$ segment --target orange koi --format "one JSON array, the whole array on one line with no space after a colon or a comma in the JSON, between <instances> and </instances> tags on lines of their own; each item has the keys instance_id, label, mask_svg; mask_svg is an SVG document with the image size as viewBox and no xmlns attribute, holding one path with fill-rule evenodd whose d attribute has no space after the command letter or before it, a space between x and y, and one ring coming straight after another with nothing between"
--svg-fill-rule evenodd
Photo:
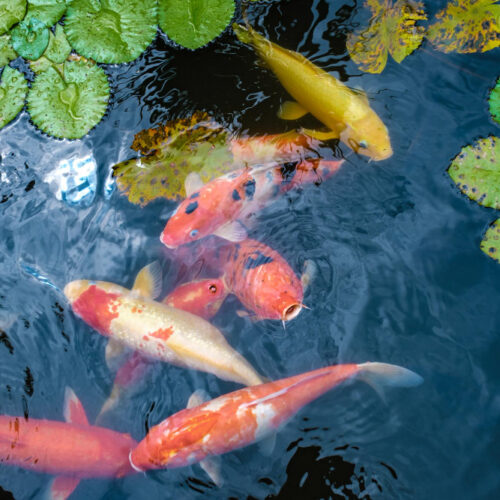
<instances>
[{"instance_id":1,"label":"orange koi","mask_svg":"<svg viewBox=\"0 0 500 500\"><path fill-rule=\"evenodd\" d=\"M272 382L236 391L201 404L195 407L182 410L150 429L147 435L130 454L130 463L135 470L144 471L149 469L172 468L190 465L214 455L219 455L248 445L272 435L304 406L339 384L356 376L376 386L392 386L409 387L419 385L423 379L412 371L398 366L381 363L363 363L331 366Z\"/></svg>"},{"instance_id":2,"label":"orange koi","mask_svg":"<svg viewBox=\"0 0 500 500\"><path fill-rule=\"evenodd\" d=\"M343 161L308 160L298 163L290 163L278 166L246 168L222 176L203 185L197 173L188 174L185 186L187 197L178 207L167 223L160 237L161 241L170 249L212 234L234 242L244 240L247 236L246 230L240 222L246 223L250 217L278 196L301 184L319 182L332 176L339 168Z\"/></svg>"},{"instance_id":3,"label":"orange koi","mask_svg":"<svg viewBox=\"0 0 500 500\"><path fill-rule=\"evenodd\" d=\"M72 390L67 387L65 396L64 413L66 422L20 417L0 416L0 462L4 465L12 465L39 472L57 475L50 487L48 498L60 500L65 499L75 490L81 478L106 477L121 477L135 472L128 460L130 451L136 447L137 442L128 435L100 427L90 425L82 405Z\"/></svg>"}]
</instances>

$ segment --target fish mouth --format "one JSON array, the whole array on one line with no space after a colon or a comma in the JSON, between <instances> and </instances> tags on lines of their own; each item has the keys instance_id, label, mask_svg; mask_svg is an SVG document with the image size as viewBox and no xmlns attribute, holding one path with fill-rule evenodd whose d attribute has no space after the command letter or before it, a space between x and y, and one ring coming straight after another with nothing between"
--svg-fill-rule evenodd
<instances>
[{"instance_id":1,"label":"fish mouth","mask_svg":"<svg viewBox=\"0 0 500 500\"><path fill-rule=\"evenodd\" d=\"M71 304L76 300L77 300L81 293L87 289L89 285L89 281L85 280L78 280L67 283L64 288L63 292L66 297Z\"/></svg>"},{"instance_id":2,"label":"fish mouth","mask_svg":"<svg viewBox=\"0 0 500 500\"><path fill-rule=\"evenodd\" d=\"M160 237L160 241L168 248L171 249L175 249L179 246L178 245L174 245L167 243L166 239L168 239L163 231Z\"/></svg>"},{"instance_id":3,"label":"fish mouth","mask_svg":"<svg viewBox=\"0 0 500 500\"><path fill-rule=\"evenodd\" d=\"M298 303L295 303L288 306L284 309L282 317L283 321L288 321L293 319L298 316L302 309L302 304Z\"/></svg>"}]
</instances>

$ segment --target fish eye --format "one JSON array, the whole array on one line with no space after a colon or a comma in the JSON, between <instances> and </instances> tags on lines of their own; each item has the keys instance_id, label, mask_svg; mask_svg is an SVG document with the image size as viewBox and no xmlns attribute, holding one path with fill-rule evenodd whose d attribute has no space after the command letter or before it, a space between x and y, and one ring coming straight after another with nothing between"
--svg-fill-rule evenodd
<instances>
[{"instance_id":1,"label":"fish eye","mask_svg":"<svg viewBox=\"0 0 500 500\"><path fill-rule=\"evenodd\" d=\"M359 146L362 148L368 148L368 144L367 141L363 140L359 142Z\"/></svg>"},{"instance_id":2,"label":"fish eye","mask_svg":"<svg viewBox=\"0 0 500 500\"><path fill-rule=\"evenodd\" d=\"M217 286L213 284L209 286L209 291L214 294L217 292Z\"/></svg>"},{"instance_id":3,"label":"fish eye","mask_svg":"<svg viewBox=\"0 0 500 500\"><path fill-rule=\"evenodd\" d=\"M190 238L191 236L192 238L196 236L198 234L198 230L196 229L192 229L194 230L191 230L189 234L190 234Z\"/></svg>"}]
</instances>

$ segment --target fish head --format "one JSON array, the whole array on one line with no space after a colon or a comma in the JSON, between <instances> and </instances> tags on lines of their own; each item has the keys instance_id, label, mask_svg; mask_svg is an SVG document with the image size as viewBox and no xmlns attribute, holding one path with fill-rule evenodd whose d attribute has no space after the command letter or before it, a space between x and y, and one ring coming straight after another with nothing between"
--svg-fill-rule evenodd
<instances>
[{"instance_id":1,"label":"fish head","mask_svg":"<svg viewBox=\"0 0 500 500\"><path fill-rule=\"evenodd\" d=\"M370 112L358 120L350 124L341 134L341 140L357 153L370 157L373 161L380 161L388 158L393 155L389 134L387 129L376 113Z\"/></svg>"},{"instance_id":2,"label":"fish head","mask_svg":"<svg viewBox=\"0 0 500 500\"><path fill-rule=\"evenodd\" d=\"M185 283L176 288L173 292L166 297L165 302L167 305L191 312L206 319L212 318L218 311L228 293L227 287L222 279L206 279Z\"/></svg>"}]
</instances>

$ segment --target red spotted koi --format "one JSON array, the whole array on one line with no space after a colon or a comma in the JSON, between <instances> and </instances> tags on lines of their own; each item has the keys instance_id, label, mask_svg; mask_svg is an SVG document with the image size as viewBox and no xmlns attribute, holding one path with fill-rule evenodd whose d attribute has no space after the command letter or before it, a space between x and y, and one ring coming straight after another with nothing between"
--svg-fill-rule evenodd
<instances>
[{"instance_id":1,"label":"red spotted koi","mask_svg":"<svg viewBox=\"0 0 500 500\"><path fill-rule=\"evenodd\" d=\"M239 221L245 223L247 219L279 195L301 184L319 182L332 176L339 168L343 161L306 160L299 163L290 163L279 166L246 168L225 175L203 185L196 173L189 174L186 180L186 189L187 197L178 207L167 223L159 239L170 249L209 235L214 234L230 241L243 241L247 236L246 230Z\"/></svg>"},{"instance_id":2,"label":"red spotted koi","mask_svg":"<svg viewBox=\"0 0 500 500\"><path fill-rule=\"evenodd\" d=\"M160 272L156 266L149 265L140 272L132 291L109 282L81 280L74 281L65 285L64 292L72 307L75 314L100 333L149 357L177 365L211 373L223 379L248 385L254 385L262 382L261 377L243 357L229 345L220 331L203 318L153 300L158 295L161 284Z\"/></svg>"},{"instance_id":3,"label":"red spotted koi","mask_svg":"<svg viewBox=\"0 0 500 500\"><path fill-rule=\"evenodd\" d=\"M290 419L304 406L347 379L357 376L376 386L392 386L409 387L419 385L423 379L413 372L399 366L380 363L363 363L331 366L288 378L232 392L195 407L185 409L171 416L159 424L151 428L147 435L130 454L130 463L138 472L150 469L171 468L191 465L214 455L220 455L253 443L271 435Z\"/></svg>"}]
</instances>

